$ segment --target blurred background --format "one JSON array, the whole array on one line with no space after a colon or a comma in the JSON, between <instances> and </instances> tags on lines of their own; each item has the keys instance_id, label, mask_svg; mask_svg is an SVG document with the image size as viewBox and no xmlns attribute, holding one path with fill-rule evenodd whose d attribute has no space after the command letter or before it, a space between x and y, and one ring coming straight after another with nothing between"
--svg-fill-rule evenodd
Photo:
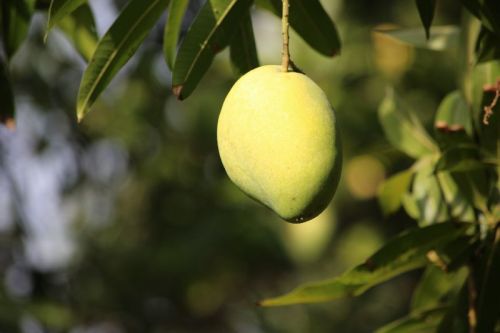
<instances>
[{"instance_id":1,"label":"blurred background","mask_svg":"<svg viewBox=\"0 0 500 333\"><path fill-rule=\"evenodd\" d=\"M73 112L84 63L59 31L54 30L44 45L43 38L46 15L37 13L30 28L30 36L12 60L11 73L16 98L17 130L0 127L0 332L40 333L45 332L99 333L110 332L233 332L238 333L281 332L373 332L376 328L405 314L418 272L397 278L358 297L329 303L260 309L255 302L284 293L303 282L333 277L362 262L386 240L415 223L402 212L388 218L383 217L376 201L377 186L386 178L412 162L388 146L377 119L377 108L387 86L394 85L428 126L441 97L457 87L459 59L455 53L415 50L373 31L389 27L421 27L414 1L326 0L322 2L338 26L343 42L342 55L330 59L317 54L292 32L291 53L295 63L324 89L337 113L345 154L342 182L330 208L314 220L297 226L279 220L272 212L248 198L228 180L218 156L216 141L216 120L224 97L236 79L226 50L220 54L194 94L185 101L179 102L170 93L171 77L162 54L163 21L159 23L140 50L115 79L80 125L75 125ZM253 22L261 64L280 63L280 21L261 9L253 11ZM107 30L125 1L90 0L101 36ZM460 24L459 6L452 0L439 1L435 24ZM202 1L191 1L186 27Z\"/></svg>"}]
</instances>

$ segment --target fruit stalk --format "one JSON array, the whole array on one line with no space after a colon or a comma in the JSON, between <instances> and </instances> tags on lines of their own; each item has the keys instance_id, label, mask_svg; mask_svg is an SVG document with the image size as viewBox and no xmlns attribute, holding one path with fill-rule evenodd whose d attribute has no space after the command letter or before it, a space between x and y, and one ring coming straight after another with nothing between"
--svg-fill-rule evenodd
<instances>
[{"instance_id":1,"label":"fruit stalk","mask_svg":"<svg viewBox=\"0 0 500 333\"><path fill-rule=\"evenodd\" d=\"M282 51L282 61L281 68L283 72L288 72L289 65L290 61L289 44L289 21L288 23L289 15L289 0L282 0L282 36L283 40Z\"/></svg>"}]
</instances>

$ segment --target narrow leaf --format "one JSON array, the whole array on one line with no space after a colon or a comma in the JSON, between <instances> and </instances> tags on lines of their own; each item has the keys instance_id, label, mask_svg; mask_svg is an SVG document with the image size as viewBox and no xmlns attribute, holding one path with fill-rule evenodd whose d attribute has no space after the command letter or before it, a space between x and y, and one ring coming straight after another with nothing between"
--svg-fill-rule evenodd
<instances>
[{"instance_id":1,"label":"narrow leaf","mask_svg":"<svg viewBox=\"0 0 500 333\"><path fill-rule=\"evenodd\" d=\"M230 59L236 70L238 75L242 75L254 68L258 67L259 63L255 41L250 13L248 11L242 18L238 26L237 31L230 44Z\"/></svg>"},{"instance_id":2,"label":"narrow leaf","mask_svg":"<svg viewBox=\"0 0 500 333\"><path fill-rule=\"evenodd\" d=\"M77 100L77 115L78 119L82 119L92 104L109 83L114 76L132 56L150 31L161 15L168 4L169 0L153 0L149 1L137 0L132 0L126 6L112 25L99 42L90 62L83 75Z\"/></svg>"},{"instance_id":3,"label":"narrow leaf","mask_svg":"<svg viewBox=\"0 0 500 333\"><path fill-rule=\"evenodd\" d=\"M500 227L497 226L493 242L488 255L487 261L482 274L483 278L479 285L479 297L477 307L478 322L477 331L479 333L486 333L493 332L496 324L500 316L500 243Z\"/></svg>"},{"instance_id":4,"label":"narrow leaf","mask_svg":"<svg viewBox=\"0 0 500 333\"><path fill-rule=\"evenodd\" d=\"M375 333L418 333L431 332L435 330L439 324L447 310L447 307L439 307L428 310L422 311L417 311L413 312L406 317L393 322L375 331Z\"/></svg>"},{"instance_id":5,"label":"narrow leaf","mask_svg":"<svg viewBox=\"0 0 500 333\"><path fill-rule=\"evenodd\" d=\"M173 73L173 91L177 98L181 100L188 97L196 87L199 82L210 66L216 54L226 47L229 43L235 32L238 24L251 4L251 0L208 0L204 5L189 29L181 45L176 58Z\"/></svg>"},{"instance_id":6,"label":"narrow leaf","mask_svg":"<svg viewBox=\"0 0 500 333\"><path fill-rule=\"evenodd\" d=\"M480 63L492 60L500 59L500 37L483 26L477 37L476 46L476 54L477 62Z\"/></svg>"},{"instance_id":7,"label":"narrow leaf","mask_svg":"<svg viewBox=\"0 0 500 333\"><path fill-rule=\"evenodd\" d=\"M442 223L423 228L413 229L402 234L387 243L364 263L338 277L328 280L310 283L298 287L289 293L282 296L265 300L259 303L264 306L277 306L304 303L311 303L328 301L348 296L358 296L370 288L402 273L424 266L427 262L426 255L428 251L445 245L465 232L465 226L452 223Z\"/></svg>"},{"instance_id":8,"label":"narrow leaf","mask_svg":"<svg viewBox=\"0 0 500 333\"><path fill-rule=\"evenodd\" d=\"M383 183L379 189L378 196L379 202L381 207L384 214L387 215L391 214L397 211L400 207L402 203L404 195L408 190L413 176L413 170L409 169L401 172L394 175Z\"/></svg>"},{"instance_id":9,"label":"narrow leaf","mask_svg":"<svg viewBox=\"0 0 500 333\"><path fill-rule=\"evenodd\" d=\"M8 74L6 66L0 58L0 123L4 124L9 126L13 124L14 114L14 97Z\"/></svg>"},{"instance_id":10,"label":"narrow leaf","mask_svg":"<svg viewBox=\"0 0 500 333\"><path fill-rule=\"evenodd\" d=\"M167 64L171 70L173 70L175 61L175 57L180 33L184 16L188 6L189 0L171 0L170 9L169 7L168 16L165 26L163 44L163 50L164 54Z\"/></svg>"},{"instance_id":11,"label":"narrow leaf","mask_svg":"<svg viewBox=\"0 0 500 333\"><path fill-rule=\"evenodd\" d=\"M30 22L34 9L35 0L4 0L0 3L2 16L0 19L2 25L1 29L4 47L7 58L11 58L19 47L26 37L28 32Z\"/></svg>"},{"instance_id":12,"label":"narrow leaf","mask_svg":"<svg viewBox=\"0 0 500 333\"><path fill-rule=\"evenodd\" d=\"M320 53L327 56L334 56L340 53L341 47L341 41L335 25L321 4L319 0L289 0L290 7L289 22L292 28L313 48ZM261 6L266 9L272 8L272 12L279 17L281 17L282 9L282 4L281 0L265 0L271 3Z\"/></svg>"},{"instance_id":13,"label":"narrow leaf","mask_svg":"<svg viewBox=\"0 0 500 333\"><path fill-rule=\"evenodd\" d=\"M430 29L434 15L434 13L436 5L436 0L416 0L416 3L417 7L423 26L424 26L426 38L429 39L430 35Z\"/></svg>"},{"instance_id":14,"label":"narrow leaf","mask_svg":"<svg viewBox=\"0 0 500 333\"><path fill-rule=\"evenodd\" d=\"M378 112L380 121L387 138L392 145L398 149L412 157L417 158L438 151L437 147L432 139L427 133L416 116L405 108L393 89L388 89L385 97L380 106Z\"/></svg>"},{"instance_id":15,"label":"narrow leaf","mask_svg":"<svg viewBox=\"0 0 500 333\"><path fill-rule=\"evenodd\" d=\"M460 41L460 28L457 26L449 25L447 26L438 26L434 27L427 38L426 37L421 28L420 28L385 30L375 30L379 33L382 33L403 43L419 48L428 49L436 51L441 51L458 48Z\"/></svg>"},{"instance_id":16,"label":"narrow leaf","mask_svg":"<svg viewBox=\"0 0 500 333\"><path fill-rule=\"evenodd\" d=\"M461 270L449 273L445 272L441 269L433 265L429 265L424 272L413 294L411 305L412 311L420 310L420 311L440 306L451 294L456 293L466 278L467 270Z\"/></svg>"},{"instance_id":17,"label":"narrow leaf","mask_svg":"<svg viewBox=\"0 0 500 333\"><path fill-rule=\"evenodd\" d=\"M49 32L54 26L64 18L86 2L88 0L52 0L49 7L47 25L45 35L45 40Z\"/></svg>"},{"instance_id":18,"label":"narrow leaf","mask_svg":"<svg viewBox=\"0 0 500 333\"><path fill-rule=\"evenodd\" d=\"M90 8L86 3L76 9L69 15L63 18L58 22L58 26L69 39L76 49L88 63L95 50L98 42L98 37L92 12Z\"/></svg>"}]
</instances>

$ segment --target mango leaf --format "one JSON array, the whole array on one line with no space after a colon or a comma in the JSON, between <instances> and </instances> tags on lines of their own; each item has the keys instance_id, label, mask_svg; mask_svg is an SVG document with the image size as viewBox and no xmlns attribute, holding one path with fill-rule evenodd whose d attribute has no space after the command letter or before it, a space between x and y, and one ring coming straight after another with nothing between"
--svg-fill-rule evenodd
<instances>
[{"instance_id":1,"label":"mango leaf","mask_svg":"<svg viewBox=\"0 0 500 333\"><path fill-rule=\"evenodd\" d=\"M443 246L463 234L466 230L465 225L448 222L410 230L398 236L387 243L364 263L338 277L327 280L305 284L296 288L289 293L279 297L263 300L259 305L266 306L277 306L304 303L311 303L328 301L349 296L357 296L374 286L405 272L425 266L427 262L426 255L430 250Z\"/></svg>"},{"instance_id":2,"label":"mango leaf","mask_svg":"<svg viewBox=\"0 0 500 333\"><path fill-rule=\"evenodd\" d=\"M132 56L145 38L168 5L169 0L153 0L149 1L137 0L131 0L119 15L115 21L99 42L86 70L84 72L77 99L77 116L80 121L96 99L109 83L114 76L121 68Z\"/></svg>"},{"instance_id":3,"label":"mango leaf","mask_svg":"<svg viewBox=\"0 0 500 333\"><path fill-rule=\"evenodd\" d=\"M8 59L10 59L14 54L26 37L28 32L31 17L34 11L35 0L3 0L0 4L1 19L0 20L2 27L1 31L4 49Z\"/></svg>"},{"instance_id":4,"label":"mango leaf","mask_svg":"<svg viewBox=\"0 0 500 333\"><path fill-rule=\"evenodd\" d=\"M96 48L99 39L96 31L94 18L90 8L86 3L76 9L70 14L60 20L57 25L73 44L76 49L84 59L88 62L92 56Z\"/></svg>"},{"instance_id":5,"label":"mango leaf","mask_svg":"<svg viewBox=\"0 0 500 333\"><path fill-rule=\"evenodd\" d=\"M472 14L475 16L477 17L475 18L481 19L481 12L482 10L481 5L479 2L479 0L461 0L462 5Z\"/></svg>"},{"instance_id":6,"label":"mango leaf","mask_svg":"<svg viewBox=\"0 0 500 333\"><path fill-rule=\"evenodd\" d=\"M468 104L461 92L456 90L447 95L440 104L436 113L434 125L437 139L440 144L441 148L453 147L460 143L472 142L472 126L471 117Z\"/></svg>"},{"instance_id":7,"label":"mango leaf","mask_svg":"<svg viewBox=\"0 0 500 333\"><path fill-rule=\"evenodd\" d=\"M410 186L414 171L412 169L408 169L394 175L385 181L380 187L378 193L378 200L384 214L387 215L391 214L395 212L399 209L402 204L403 198L409 187Z\"/></svg>"},{"instance_id":8,"label":"mango leaf","mask_svg":"<svg viewBox=\"0 0 500 333\"><path fill-rule=\"evenodd\" d=\"M467 281L465 281L460 289L459 293L457 295L454 299L452 305L448 310L439 324L436 333L469 333L468 318L468 313L469 307L468 296Z\"/></svg>"},{"instance_id":9,"label":"mango leaf","mask_svg":"<svg viewBox=\"0 0 500 333\"><path fill-rule=\"evenodd\" d=\"M181 30L183 19L189 3L189 0L171 0L171 2L168 13L168 17L165 26L163 41L163 51L168 67L173 70L175 61L175 57L177 48L178 41Z\"/></svg>"},{"instance_id":10,"label":"mango leaf","mask_svg":"<svg viewBox=\"0 0 500 333\"><path fill-rule=\"evenodd\" d=\"M439 26L433 27L432 31L430 31L429 35L426 39L425 32L420 28L385 30L376 30L376 32L382 33L401 42L415 47L437 51L442 51L457 48L459 47L460 39L460 29L458 26L449 25L445 26Z\"/></svg>"},{"instance_id":11,"label":"mango leaf","mask_svg":"<svg viewBox=\"0 0 500 333\"><path fill-rule=\"evenodd\" d=\"M403 106L401 101L394 91L394 89L387 89L385 97L379 106L378 115L387 139L394 147L414 158L418 158L438 151L438 148L432 139L427 133L417 118Z\"/></svg>"},{"instance_id":12,"label":"mango leaf","mask_svg":"<svg viewBox=\"0 0 500 333\"><path fill-rule=\"evenodd\" d=\"M431 309L437 307L442 306L450 294L455 294L463 283L467 275L467 269L451 272L446 272L439 268L433 265L429 265L425 270L412 296L411 307L412 311L422 311L426 309Z\"/></svg>"},{"instance_id":13,"label":"mango leaf","mask_svg":"<svg viewBox=\"0 0 500 333\"><path fill-rule=\"evenodd\" d=\"M482 278L478 285L479 294L477 306L477 317L478 320L477 333L486 333L493 332L500 315L500 241L500 227L495 228L495 236L488 254L486 264L482 271Z\"/></svg>"},{"instance_id":14,"label":"mango leaf","mask_svg":"<svg viewBox=\"0 0 500 333\"><path fill-rule=\"evenodd\" d=\"M226 47L237 30L237 26L248 9L252 1L250 0L208 0L204 5L190 27L181 45L176 58L173 73L173 93L181 100L187 98L193 91L211 64L216 54Z\"/></svg>"},{"instance_id":15,"label":"mango leaf","mask_svg":"<svg viewBox=\"0 0 500 333\"><path fill-rule=\"evenodd\" d=\"M403 318L388 324L383 327L376 330L375 333L422 333L434 331L438 326L448 308L443 306L421 311L416 311Z\"/></svg>"},{"instance_id":16,"label":"mango leaf","mask_svg":"<svg viewBox=\"0 0 500 333\"><path fill-rule=\"evenodd\" d=\"M242 75L254 68L259 67L259 62L252 25L251 17L248 11L243 17L240 22L237 31L230 44L230 59L236 70L238 75Z\"/></svg>"},{"instance_id":17,"label":"mango leaf","mask_svg":"<svg viewBox=\"0 0 500 333\"><path fill-rule=\"evenodd\" d=\"M447 213L450 215L449 218L452 218L462 222L474 222L476 219L473 207L468 199L467 200L463 193L460 192L460 188L456 183L454 179L449 172L439 172L436 176L442 193L441 193L448 207Z\"/></svg>"},{"instance_id":18,"label":"mango leaf","mask_svg":"<svg viewBox=\"0 0 500 333\"><path fill-rule=\"evenodd\" d=\"M8 74L8 69L4 63L0 58L0 123L4 124L8 124L12 122L14 118L14 97Z\"/></svg>"},{"instance_id":19,"label":"mango leaf","mask_svg":"<svg viewBox=\"0 0 500 333\"><path fill-rule=\"evenodd\" d=\"M335 25L324 9L319 0L289 0L290 7L289 22L292 28L301 36L304 41L321 54L328 56L334 56L340 53L341 47L341 41ZM281 0L266 0L257 2L265 9L270 9L272 13L281 18L282 8L282 4Z\"/></svg>"},{"instance_id":20,"label":"mango leaf","mask_svg":"<svg viewBox=\"0 0 500 333\"><path fill-rule=\"evenodd\" d=\"M486 168L488 165L480 160L479 156L479 152L477 147L473 145L457 145L446 150L442 153L436 165L436 171L464 172L469 171Z\"/></svg>"},{"instance_id":21,"label":"mango leaf","mask_svg":"<svg viewBox=\"0 0 500 333\"><path fill-rule=\"evenodd\" d=\"M82 5L86 3L86 0L52 0L48 12L48 16L47 25L45 33L45 40L49 32L54 26L64 18L75 10Z\"/></svg>"},{"instance_id":22,"label":"mango leaf","mask_svg":"<svg viewBox=\"0 0 500 333\"><path fill-rule=\"evenodd\" d=\"M434 174L434 163L427 163L420 168L415 174L415 177L412 185L411 196L414 198L418 212L418 219L421 226L444 221L449 218L446 203L442 195L441 189L438 180Z\"/></svg>"},{"instance_id":23,"label":"mango leaf","mask_svg":"<svg viewBox=\"0 0 500 333\"><path fill-rule=\"evenodd\" d=\"M434 13L436 5L436 0L416 0L416 3L420 18L424 27L425 31L426 38L429 39L430 35L430 29L434 15Z\"/></svg>"},{"instance_id":24,"label":"mango leaf","mask_svg":"<svg viewBox=\"0 0 500 333\"><path fill-rule=\"evenodd\" d=\"M480 31L477 38L476 45L476 59L478 63L486 62L491 60L500 59L500 36L492 32L483 26Z\"/></svg>"}]
</instances>

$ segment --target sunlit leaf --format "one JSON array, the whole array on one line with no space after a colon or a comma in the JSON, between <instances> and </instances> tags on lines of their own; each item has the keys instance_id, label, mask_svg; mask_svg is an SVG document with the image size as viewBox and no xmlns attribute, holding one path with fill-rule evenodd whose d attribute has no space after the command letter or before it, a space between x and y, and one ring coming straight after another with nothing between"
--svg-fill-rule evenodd
<instances>
[{"instance_id":1,"label":"sunlit leaf","mask_svg":"<svg viewBox=\"0 0 500 333\"><path fill-rule=\"evenodd\" d=\"M340 53L341 47L341 41L335 25L322 6L319 0L289 0L290 7L289 20L291 26L312 48L324 55L329 56L334 56ZM281 17L282 9L282 4L281 0L267 0L257 2L265 8L270 9L276 16Z\"/></svg>"},{"instance_id":2,"label":"sunlit leaf","mask_svg":"<svg viewBox=\"0 0 500 333\"><path fill-rule=\"evenodd\" d=\"M2 39L5 52L8 58L12 57L21 44L25 39L27 35L29 26L34 9L35 0L3 0L0 4L1 10L1 16L0 21L2 25L1 34L2 32Z\"/></svg>"},{"instance_id":3,"label":"sunlit leaf","mask_svg":"<svg viewBox=\"0 0 500 333\"><path fill-rule=\"evenodd\" d=\"M358 296L370 288L402 273L424 266L427 262L426 256L427 252L438 247L444 246L464 233L466 229L463 225L451 223L442 223L426 227L409 230L387 243L364 263L336 278L317 282L308 283L298 287L289 293L279 297L264 300L260 304L264 306L277 306L304 303L311 303L328 301L349 296Z\"/></svg>"},{"instance_id":4,"label":"sunlit leaf","mask_svg":"<svg viewBox=\"0 0 500 333\"><path fill-rule=\"evenodd\" d=\"M388 324L381 328L375 331L375 333L418 333L431 332L435 330L439 324L447 310L447 307L439 307L422 311L416 311L411 313L405 317Z\"/></svg>"},{"instance_id":5,"label":"sunlit leaf","mask_svg":"<svg viewBox=\"0 0 500 333\"><path fill-rule=\"evenodd\" d=\"M471 142L472 130L472 119L468 105L464 97L460 91L456 90L448 94L443 100L439 106L435 116L434 127L436 132L436 136L442 148L455 145L462 142Z\"/></svg>"},{"instance_id":6,"label":"sunlit leaf","mask_svg":"<svg viewBox=\"0 0 500 333\"><path fill-rule=\"evenodd\" d=\"M12 89L8 74L8 70L5 63L0 59L0 123L4 124L8 124L12 122L14 117L14 98Z\"/></svg>"},{"instance_id":7,"label":"sunlit leaf","mask_svg":"<svg viewBox=\"0 0 500 333\"><path fill-rule=\"evenodd\" d=\"M416 0L416 3L421 20L425 30L425 34L427 39L429 39L430 35L430 29L434 15L434 13L436 5L436 0Z\"/></svg>"},{"instance_id":8,"label":"sunlit leaf","mask_svg":"<svg viewBox=\"0 0 500 333\"><path fill-rule=\"evenodd\" d=\"M164 11L168 4L169 0L153 0L149 1L137 0L132 0L126 6L112 25L99 42L90 62L83 75L77 100L77 115L78 119L82 119L96 99L109 83L114 76L132 56Z\"/></svg>"},{"instance_id":9,"label":"sunlit leaf","mask_svg":"<svg viewBox=\"0 0 500 333\"><path fill-rule=\"evenodd\" d=\"M57 25L69 39L76 49L86 61L89 61L95 50L99 39L96 30L93 14L89 6L85 4L76 9L70 14L60 20Z\"/></svg>"},{"instance_id":10,"label":"sunlit leaf","mask_svg":"<svg viewBox=\"0 0 500 333\"><path fill-rule=\"evenodd\" d=\"M413 176L413 170L409 169L398 173L394 175L388 179L381 185L379 189L378 196L379 202L383 212L386 215L396 212L401 206L404 195L408 190Z\"/></svg>"},{"instance_id":11,"label":"sunlit leaf","mask_svg":"<svg viewBox=\"0 0 500 333\"><path fill-rule=\"evenodd\" d=\"M437 152L438 148L432 139L427 133L416 116L405 108L393 89L387 89L386 95L379 107L379 118L387 139L393 146L412 157L417 158L430 153Z\"/></svg>"},{"instance_id":12,"label":"sunlit leaf","mask_svg":"<svg viewBox=\"0 0 500 333\"><path fill-rule=\"evenodd\" d=\"M447 206L448 207L447 212L450 216L448 217L464 222L474 222L476 219L474 211L470 201L466 199L463 193L460 192L460 188L456 183L454 179L449 172L440 172L436 174L438 183Z\"/></svg>"},{"instance_id":13,"label":"sunlit leaf","mask_svg":"<svg viewBox=\"0 0 500 333\"><path fill-rule=\"evenodd\" d=\"M48 17L46 30L45 35L45 39L51 29L64 18L75 10L82 5L86 3L87 0L52 0L48 12Z\"/></svg>"},{"instance_id":14,"label":"sunlit leaf","mask_svg":"<svg viewBox=\"0 0 500 333\"><path fill-rule=\"evenodd\" d=\"M457 26L448 25L450 26L439 26L433 27L427 39L425 35L425 31L421 28L420 28L385 30L380 30L376 32L385 34L403 43L411 45L418 48L422 48L437 51L441 51L456 48L459 46L460 38L460 28Z\"/></svg>"},{"instance_id":15,"label":"sunlit leaf","mask_svg":"<svg viewBox=\"0 0 500 333\"><path fill-rule=\"evenodd\" d=\"M415 177L412 186L411 195L414 199L419 213L419 222L421 226L444 221L450 218L444 198L437 178L434 173L434 163L429 163L420 168L415 174Z\"/></svg>"},{"instance_id":16,"label":"sunlit leaf","mask_svg":"<svg viewBox=\"0 0 500 333\"><path fill-rule=\"evenodd\" d=\"M166 59L167 64L171 70L174 68L175 58L179 37L181 30L183 20L189 1L187 0L171 0L171 2L168 13L168 17L165 26L163 44L163 49L164 55Z\"/></svg>"},{"instance_id":17,"label":"sunlit leaf","mask_svg":"<svg viewBox=\"0 0 500 333\"><path fill-rule=\"evenodd\" d=\"M239 75L243 75L250 70L259 66L259 62L257 52L250 13L243 16L238 26L236 34L233 37L230 44L230 59L236 70Z\"/></svg>"},{"instance_id":18,"label":"sunlit leaf","mask_svg":"<svg viewBox=\"0 0 500 333\"><path fill-rule=\"evenodd\" d=\"M226 47L236 32L239 23L251 4L251 0L210 0L205 3L200 12L191 25L179 49L175 62L173 72L173 91L177 98L181 100L188 97L193 91L211 64L216 54Z\"/></svg>"}]
</instances>

